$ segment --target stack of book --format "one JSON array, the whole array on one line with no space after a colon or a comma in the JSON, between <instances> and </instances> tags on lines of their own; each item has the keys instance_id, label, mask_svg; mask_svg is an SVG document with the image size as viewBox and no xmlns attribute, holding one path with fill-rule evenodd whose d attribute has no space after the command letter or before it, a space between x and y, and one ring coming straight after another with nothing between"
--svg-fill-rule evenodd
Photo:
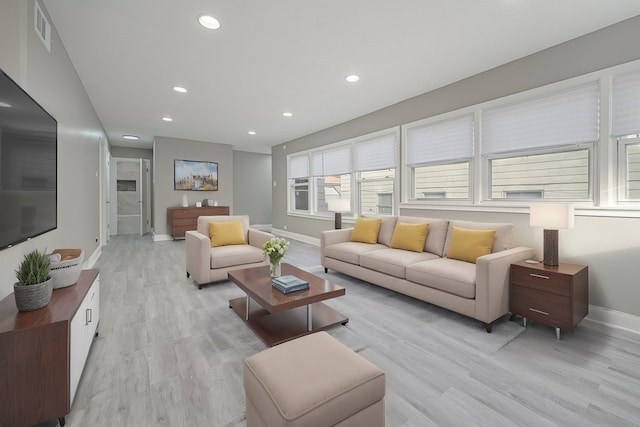
<instances>
[{"instance_id":1,"label":"stack of book","mask_svg":"<svg viewBox=\"0 0 640 427\"><path fill-rule=\"evenodd\" d=\"M272 284L276 289L285 294L292 292L308 289L309 287L309 283L295 276L289 275L277 277L272 279Z\"/></svg>"}]
</instances>

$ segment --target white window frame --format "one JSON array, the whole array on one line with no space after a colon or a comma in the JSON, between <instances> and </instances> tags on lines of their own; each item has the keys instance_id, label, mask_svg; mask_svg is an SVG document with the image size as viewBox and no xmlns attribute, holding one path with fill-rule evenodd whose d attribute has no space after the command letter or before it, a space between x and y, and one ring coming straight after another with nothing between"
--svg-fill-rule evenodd
<instances>
[{"instance_id":1,"label":"white window frame","mask_svg":"<svg viewBox=\"0 0 640 427\"><path fill-rule=\"evenodd\" d=\"M636 199L627 197L628 188L627 175L627 161L626 150L629 145L640 145L640 134L630 135L623 137L616 138L615 142L616 142L618 154L617 159L618 181L618 195L617 195L619 203L624 204L628 204L631 206L636 205L640 205L640 198Z\"/></svg>"}]
</instances>

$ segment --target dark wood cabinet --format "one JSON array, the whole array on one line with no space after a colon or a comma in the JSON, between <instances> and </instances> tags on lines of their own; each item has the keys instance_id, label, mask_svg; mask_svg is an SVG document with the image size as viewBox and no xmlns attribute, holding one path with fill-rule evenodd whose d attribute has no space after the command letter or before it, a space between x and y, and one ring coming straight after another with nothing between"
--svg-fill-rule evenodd
<instances>
[{"instance_id":1,"label":"dark wood cabinet","mask_svg":"<svg viewBox=\"0 0 640 427\"><path fill-rule=\"evenodd\" d=\"M510 274L510 310L513 315L519 315L523 317L526 326L527 319L537 321L556 328L556 333L558 340L560 337L560 330L573 330L588 313L588 267L583 265L563 264L556 266L547 266L542 263L532 264L522 261L511 265Z\"/></svg>"},{"instance_id":2,"label":"dark wood cabinet","mask_svg":"<svg viewBox=\"0 0 640 427\"><path fill-rule=\"evenodd\" d=\"M183 238L187 230L196 230L197 226L197 218L200 216L229 215L229 206L209 206L207 207L169 207L167 210L167 219L169 227L169 233L174 238Z\"/></svg>"},{"instance_id":3,"label":"dark wood cabinet","mask_svg":"<svg viewBox=\"0 0 640 427\"><path fill-rule=\"evenodd\" d=\"M22 427L57 418L63 420L70 410L78 380L83 368L99 317L99 287L98 270L83 270L76 284L65 288L54 289L49 306L30 312L18 312L13 293L0 301L0 425ZM79 333L73 331L72 322L86 326ZM90 339L86 330L92 331ZM74 371L79 372L74 380Z\"/></svg>"}]
</instances>

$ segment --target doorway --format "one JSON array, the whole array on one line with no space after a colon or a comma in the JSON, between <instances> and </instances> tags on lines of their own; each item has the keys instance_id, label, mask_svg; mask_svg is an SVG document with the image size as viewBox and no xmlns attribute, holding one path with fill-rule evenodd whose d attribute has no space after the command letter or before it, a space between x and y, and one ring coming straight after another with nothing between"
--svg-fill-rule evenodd
<instances>
[{"instance_id":1,"label":"doorway","mask_svg":"<svg viewBox=\"0 0 640 427\"><path fill-rule=\"evenodd\" d=\"M110 235L122 235L133 234L144 235L150 231L150 172L149 159L112 158L110 166L110 218Z\"/></svg>"}]
</instances>

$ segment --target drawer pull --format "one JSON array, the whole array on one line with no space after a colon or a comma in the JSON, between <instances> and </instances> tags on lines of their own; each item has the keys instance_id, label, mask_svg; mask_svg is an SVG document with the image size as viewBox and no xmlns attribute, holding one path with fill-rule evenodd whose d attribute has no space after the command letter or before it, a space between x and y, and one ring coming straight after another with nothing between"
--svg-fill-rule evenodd
<instances>
[{"instance_id":1,"label":"drawer pull","mask_svg":"<svg viewBox=\"0 0 640 427\"><path fill-rule=\"evenodd\" d=\"M547 279L551 279L549 278L551 277L542 275L531 273L530 272L530 276L538 278Z\"/></svg>"},{"instance_id":2,"label":"drawer pull","mask_svg":"<svg viewBox=\"0 0 640 427\"><path fill-rule=\"evenodd\" d=\"M529 308L529 310L540 314L548 316L549 314L549 313L539 310L533 308Z\"/></svg>"}]
</instances>

